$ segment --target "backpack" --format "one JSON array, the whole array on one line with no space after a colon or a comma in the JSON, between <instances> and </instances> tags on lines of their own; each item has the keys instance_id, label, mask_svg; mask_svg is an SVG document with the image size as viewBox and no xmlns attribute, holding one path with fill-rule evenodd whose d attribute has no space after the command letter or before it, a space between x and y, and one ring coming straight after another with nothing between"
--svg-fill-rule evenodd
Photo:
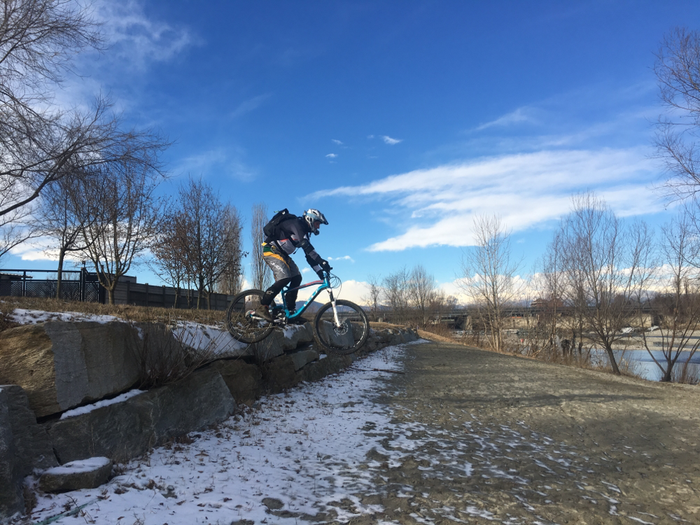
<instances>
[{"instance_id":1,"label":"backpack","mask_svg":"<svg viewBox=\"0 0 700 525\"><path fill-rule=\"evenodd\" d=\"M298 218L297 216L290 213L286 208L282 210L275 213L275 214L262 229L265 236L265 242L269 242L271 240L277 240L280 224L285 221Z\"/></svg>"}]
</instances>

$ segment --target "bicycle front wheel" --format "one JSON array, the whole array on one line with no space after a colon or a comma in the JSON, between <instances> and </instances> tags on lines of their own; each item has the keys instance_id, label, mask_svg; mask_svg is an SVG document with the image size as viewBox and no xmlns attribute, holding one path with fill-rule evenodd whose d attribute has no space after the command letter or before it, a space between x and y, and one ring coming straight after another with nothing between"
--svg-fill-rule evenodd
<instances>
[{"instance_id":1,"label":"bicycle front wheel","mask_svg":"<svg viewBox=\"0 0 700 525\"><path fill-rule=\"evenodd\" d=\"M237 340L244 343L253 343L258 342L266 338L273 331L273 324L263 318L254 311L260 306L264 292L260 290L250 289L242 292L235 296L226 313L226 326L231 335Z\"/></svg>"},{"instance_id":2,"label":"bicycle front wheel","mask_svg":"<svg viewBox=\"0 0 700 525\"><path fill-rule=\"evenodd\" d=\"M352 353L364 345L369 334L369 322L362 308L352 302L343 300L336 300L337 324L332 303L328 303L322 306L315 317L313 325L315 338L318 344L327 350L344 355Z\"/></svg>"}]
</instances>

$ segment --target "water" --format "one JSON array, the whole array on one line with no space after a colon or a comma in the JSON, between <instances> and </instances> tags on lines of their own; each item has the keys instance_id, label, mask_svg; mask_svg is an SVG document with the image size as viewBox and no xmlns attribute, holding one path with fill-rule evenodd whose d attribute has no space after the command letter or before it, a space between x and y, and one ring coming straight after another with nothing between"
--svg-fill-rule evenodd
<instances>
[{"instance_id":1,"label":"water","mask_svg":"<svg viewBox=\"0 0 700 525\"><path fill-rule=\"evenodd\" d=\"M631 363L630 371L647 380L658 381L661 379L663 374L650 355L649 352L643 349L634 349L636 350L614 351L615 356L619 365L623 359ZM700 350L693 355L690 361L689 373L690 377L700 378ZM674 374L680 373L688 357L689 352L682 352L674 367ZM591 355L593 360L600 359L602 362L607 364L607 353L603 350L593 350ZM662 351L651 351L662 366L666 363Z\"/></svg>"}]
</instances>

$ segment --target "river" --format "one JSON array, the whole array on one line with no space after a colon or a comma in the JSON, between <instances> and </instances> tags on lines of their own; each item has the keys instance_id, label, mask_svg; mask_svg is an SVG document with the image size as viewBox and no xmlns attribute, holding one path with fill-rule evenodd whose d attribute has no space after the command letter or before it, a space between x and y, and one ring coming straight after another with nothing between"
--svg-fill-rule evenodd
<instances>
[{"instance_id":1,"label":"river","mask_svg":"<svg viewBox=\"0 0 700 525\"><path fill-rule=\"evenodd\" d=\"M655 381L659 381L663 374L652 358L647 350L643 349L633 349L635 350L615 351L615 356L619 364L624 360L630 362L630 371L645 379ZM700 351L694 354L690 361L690 377L700 378ZM683 352L674 366L674 372L679 374L688 358L689 352ZM603 350L593 350L592 357L595 361L597 357L607 363L607 353ZM665 357L661 351L652 351L655 358L663 365L665 365Z\"/></svg>"}]
</instances>

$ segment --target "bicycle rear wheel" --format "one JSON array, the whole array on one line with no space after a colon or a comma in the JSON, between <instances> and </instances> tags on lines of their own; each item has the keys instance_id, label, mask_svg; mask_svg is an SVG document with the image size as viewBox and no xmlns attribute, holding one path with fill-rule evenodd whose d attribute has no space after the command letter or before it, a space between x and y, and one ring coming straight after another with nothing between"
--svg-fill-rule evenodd
<instances>
[{"instance_id":1,"label":"bicycle rear wheel","mask_svg":"<svg viewBox=\"0 0 700 525\"><path fill-rule=\"evenodd\" d=\"M226 326L231 335L237 340L244 343L253 343L258 342L266 338L273 330L273 324L256 314L255 310L261 303L264 292L260 290L251 289L242 292L235 296L228 309L226 315Z\"/></svg>"},{"instance_id":2,"label":"bicycle rear wheel","mask_svg":"<svg viewBox=\"0 0 700 525\"><path fill-rule=\"evenodd\" d=\"M322 306L315 317L313 325L315 339L319 345L328 350L342 355L353 353L365 344L369 333L369 322L362 308L352 302L338 299L336 303L339 325L336 325L332 303L328 303Z\"/></svg>"}]
</instances>

